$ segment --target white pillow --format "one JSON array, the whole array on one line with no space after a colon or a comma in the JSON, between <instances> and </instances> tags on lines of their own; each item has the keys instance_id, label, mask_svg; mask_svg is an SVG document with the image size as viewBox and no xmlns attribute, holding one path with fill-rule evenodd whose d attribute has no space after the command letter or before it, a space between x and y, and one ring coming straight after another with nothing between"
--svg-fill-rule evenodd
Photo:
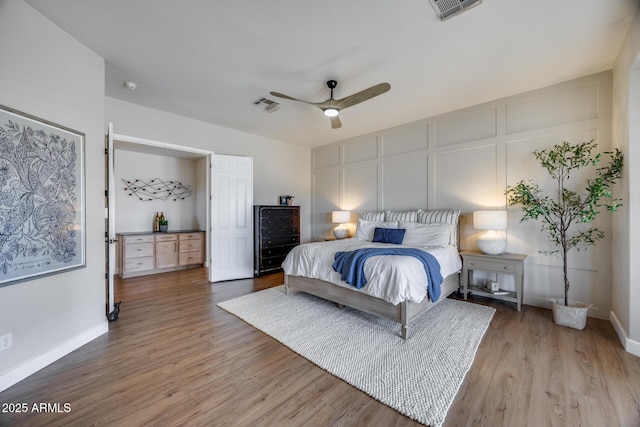
<instances>
[{"instance_id":1,"label":"white pillow","mask_svg":"<svg viewBox=\"0 0 640 427\"><path fill-rule=\"evenodd\" d=\"M387 210L385 213L385 221L402 221L413 222L417 221L417 216L418 212L417 210L405 211L395 211Z\"/></svg>"},{"instance_id":2,"label":"white pillow","mask_svg":"<svg viewBox=\"0 0 640 427\"><path fill-rule=\"evenodd\" d=\"M444 223L457 224L460 213L460 210L451 210L429 211L419 210L417 216L417 222L424 223Z\"/></svg>"},{"instance_id":3,"label":"white pillow","mask_svg":"<svg viewBox=\"0 0 640 427\"><path fill-rule=\"evenodd\" d=\"M398 228L398 221L383 222L367 221L360 219L358 221L355 238L357 240L361 240L372 241L373 239L375 228Z\"/></svg>"},{"instance_id":4,"label":"white pillow","mask_svg":"<svg viewBox=\"0 0 640 427\"><path fill-rule=\"evenodd\" d=\"M383 211L368 211L370 212L365 211L361 211L360 214L360 218L366 221L384 221L385 212Z\"/></svg>"},{"instance_id":5,"label":"white pillow","mask_svg":"<svg viewBox=\"0 0 640 427\"><path fill-rule=\"evenodd\" d=\"M406 230L402 245L415 245L441 247L448 246L453 225L448 223L431 223L427 224L412 222L407 222L401 221L399 224L399 228L403 228Z\"/></svg>"},{"instance_id":6,"label":"white pillow","mask_svg":"<svg viewBox=\"0 0 640 427\"><path fill-rule=\"evenodd\" d=\"M448 223L453 225L450 235L449 244L457 247L458 243L458 238L457 234L459 217L461 210L450 210L430 211L418 210L417 222L422 223Z\"/></svg>"}]
</instances>

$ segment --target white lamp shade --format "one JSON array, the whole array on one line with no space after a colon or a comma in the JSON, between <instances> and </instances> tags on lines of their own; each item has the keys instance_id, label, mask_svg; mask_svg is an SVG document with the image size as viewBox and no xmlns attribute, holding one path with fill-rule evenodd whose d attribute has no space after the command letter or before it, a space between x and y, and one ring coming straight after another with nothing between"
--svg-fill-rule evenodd
<instances>
[{"instance_id":1,"label":"white lamp shade","mask_svg":"<svg viewBox=\"0 0 640 427\"><path fill-rule=\"evenodd\" d=\"M507 210L487 210L483 211L473 211L473 226L475 229L490 230L505 230L507 227Z\"/></svg>"},{"instance_id":2,"label":"white lamp shade","mask_svg":"<svg viewBox=\"0 0 640 427\"><path fill-rule=\"evenodd\" d=\"M348 223L350 220L350 211L332 211L332 223L339 223L337 224Z\"/></svg>"}]
</instances>

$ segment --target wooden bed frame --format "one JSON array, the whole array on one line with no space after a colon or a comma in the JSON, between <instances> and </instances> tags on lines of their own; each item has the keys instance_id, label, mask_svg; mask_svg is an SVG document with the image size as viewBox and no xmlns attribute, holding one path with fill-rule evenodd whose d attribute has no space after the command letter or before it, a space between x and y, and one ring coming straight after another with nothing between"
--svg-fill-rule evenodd
<instances>
[{"instance_id":1,"label":"wooden bed frame","mask_svg":"<svg viewBox=\"0 0 640 427\"><path fill-rule=\"evenodd\" d=\"M364 293L321 280L298 276L285 275L285 294L288 295L291 289L302 291L333 302L337 304L347 306L371 314L380 316L402 324L402 338L407 340L409 324L411 320L423 313L448 296L453 292L459 289L459 272L455 272L444 279L441 288L441 297L434 303L427 296L419 303L405 301L394 305L382 299L374 297Z\"/></svg>"}]
</instances>

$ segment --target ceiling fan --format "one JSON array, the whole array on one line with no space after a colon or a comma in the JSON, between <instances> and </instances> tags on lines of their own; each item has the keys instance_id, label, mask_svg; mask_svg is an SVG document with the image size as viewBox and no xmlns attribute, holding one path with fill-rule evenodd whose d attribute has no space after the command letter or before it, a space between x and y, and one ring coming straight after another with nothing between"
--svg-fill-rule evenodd
<instances>
[{"instance_id":1,"label":"ceiling fan","mask_svg":"<svg viewBox=\"0 0 640 427\"><path fill-rule=\"evenodd\" d=\"M333 91L337 85L337 80L330 80L326 82L331 92L330 99L322 102L311 102L298 99L276 92L270 92L271 95L282 98L305 103L320 108L326 116L330 118L333 130L342 127L338 114L340 110L350 107L382 94L390 90L390 83L381 83L368 88L344 98L336 100L333 97Z\"/></svg>"}]
</instances>

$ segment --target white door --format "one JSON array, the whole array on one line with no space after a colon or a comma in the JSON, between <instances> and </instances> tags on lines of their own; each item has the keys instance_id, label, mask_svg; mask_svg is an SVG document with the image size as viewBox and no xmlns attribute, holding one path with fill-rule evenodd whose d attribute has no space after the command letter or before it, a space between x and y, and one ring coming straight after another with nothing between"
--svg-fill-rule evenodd
<instances>
[{"instance_id":1,"label":"white door","mask_svg":"<svg viewBox=\"0 0 640 427\"><path fill-rule=\"evenodd\" d=\"M211 167L211 250L209 273L209 278L211 282L253 277L253 158L213 154L212 158Z\"/></svg>"},{"instance_id":2,"label":"white door","mask_svg":"<svg viewBox=\"0 0 640 427\"><path fill-rule=\"evenodd\" d=\"M114 280L116 261L116 245L115 222L115 195L114 160L113 127L113 123L109 123L108 130L106 137L106 148L105 152L106 158L106 177L107 189L106 193L105 219L107 231L106 236L106 242L108 246L107 272L108 290L107 288L108 298L108 312L113 311L114 305Z\"/></svg>"}]
</instances>

